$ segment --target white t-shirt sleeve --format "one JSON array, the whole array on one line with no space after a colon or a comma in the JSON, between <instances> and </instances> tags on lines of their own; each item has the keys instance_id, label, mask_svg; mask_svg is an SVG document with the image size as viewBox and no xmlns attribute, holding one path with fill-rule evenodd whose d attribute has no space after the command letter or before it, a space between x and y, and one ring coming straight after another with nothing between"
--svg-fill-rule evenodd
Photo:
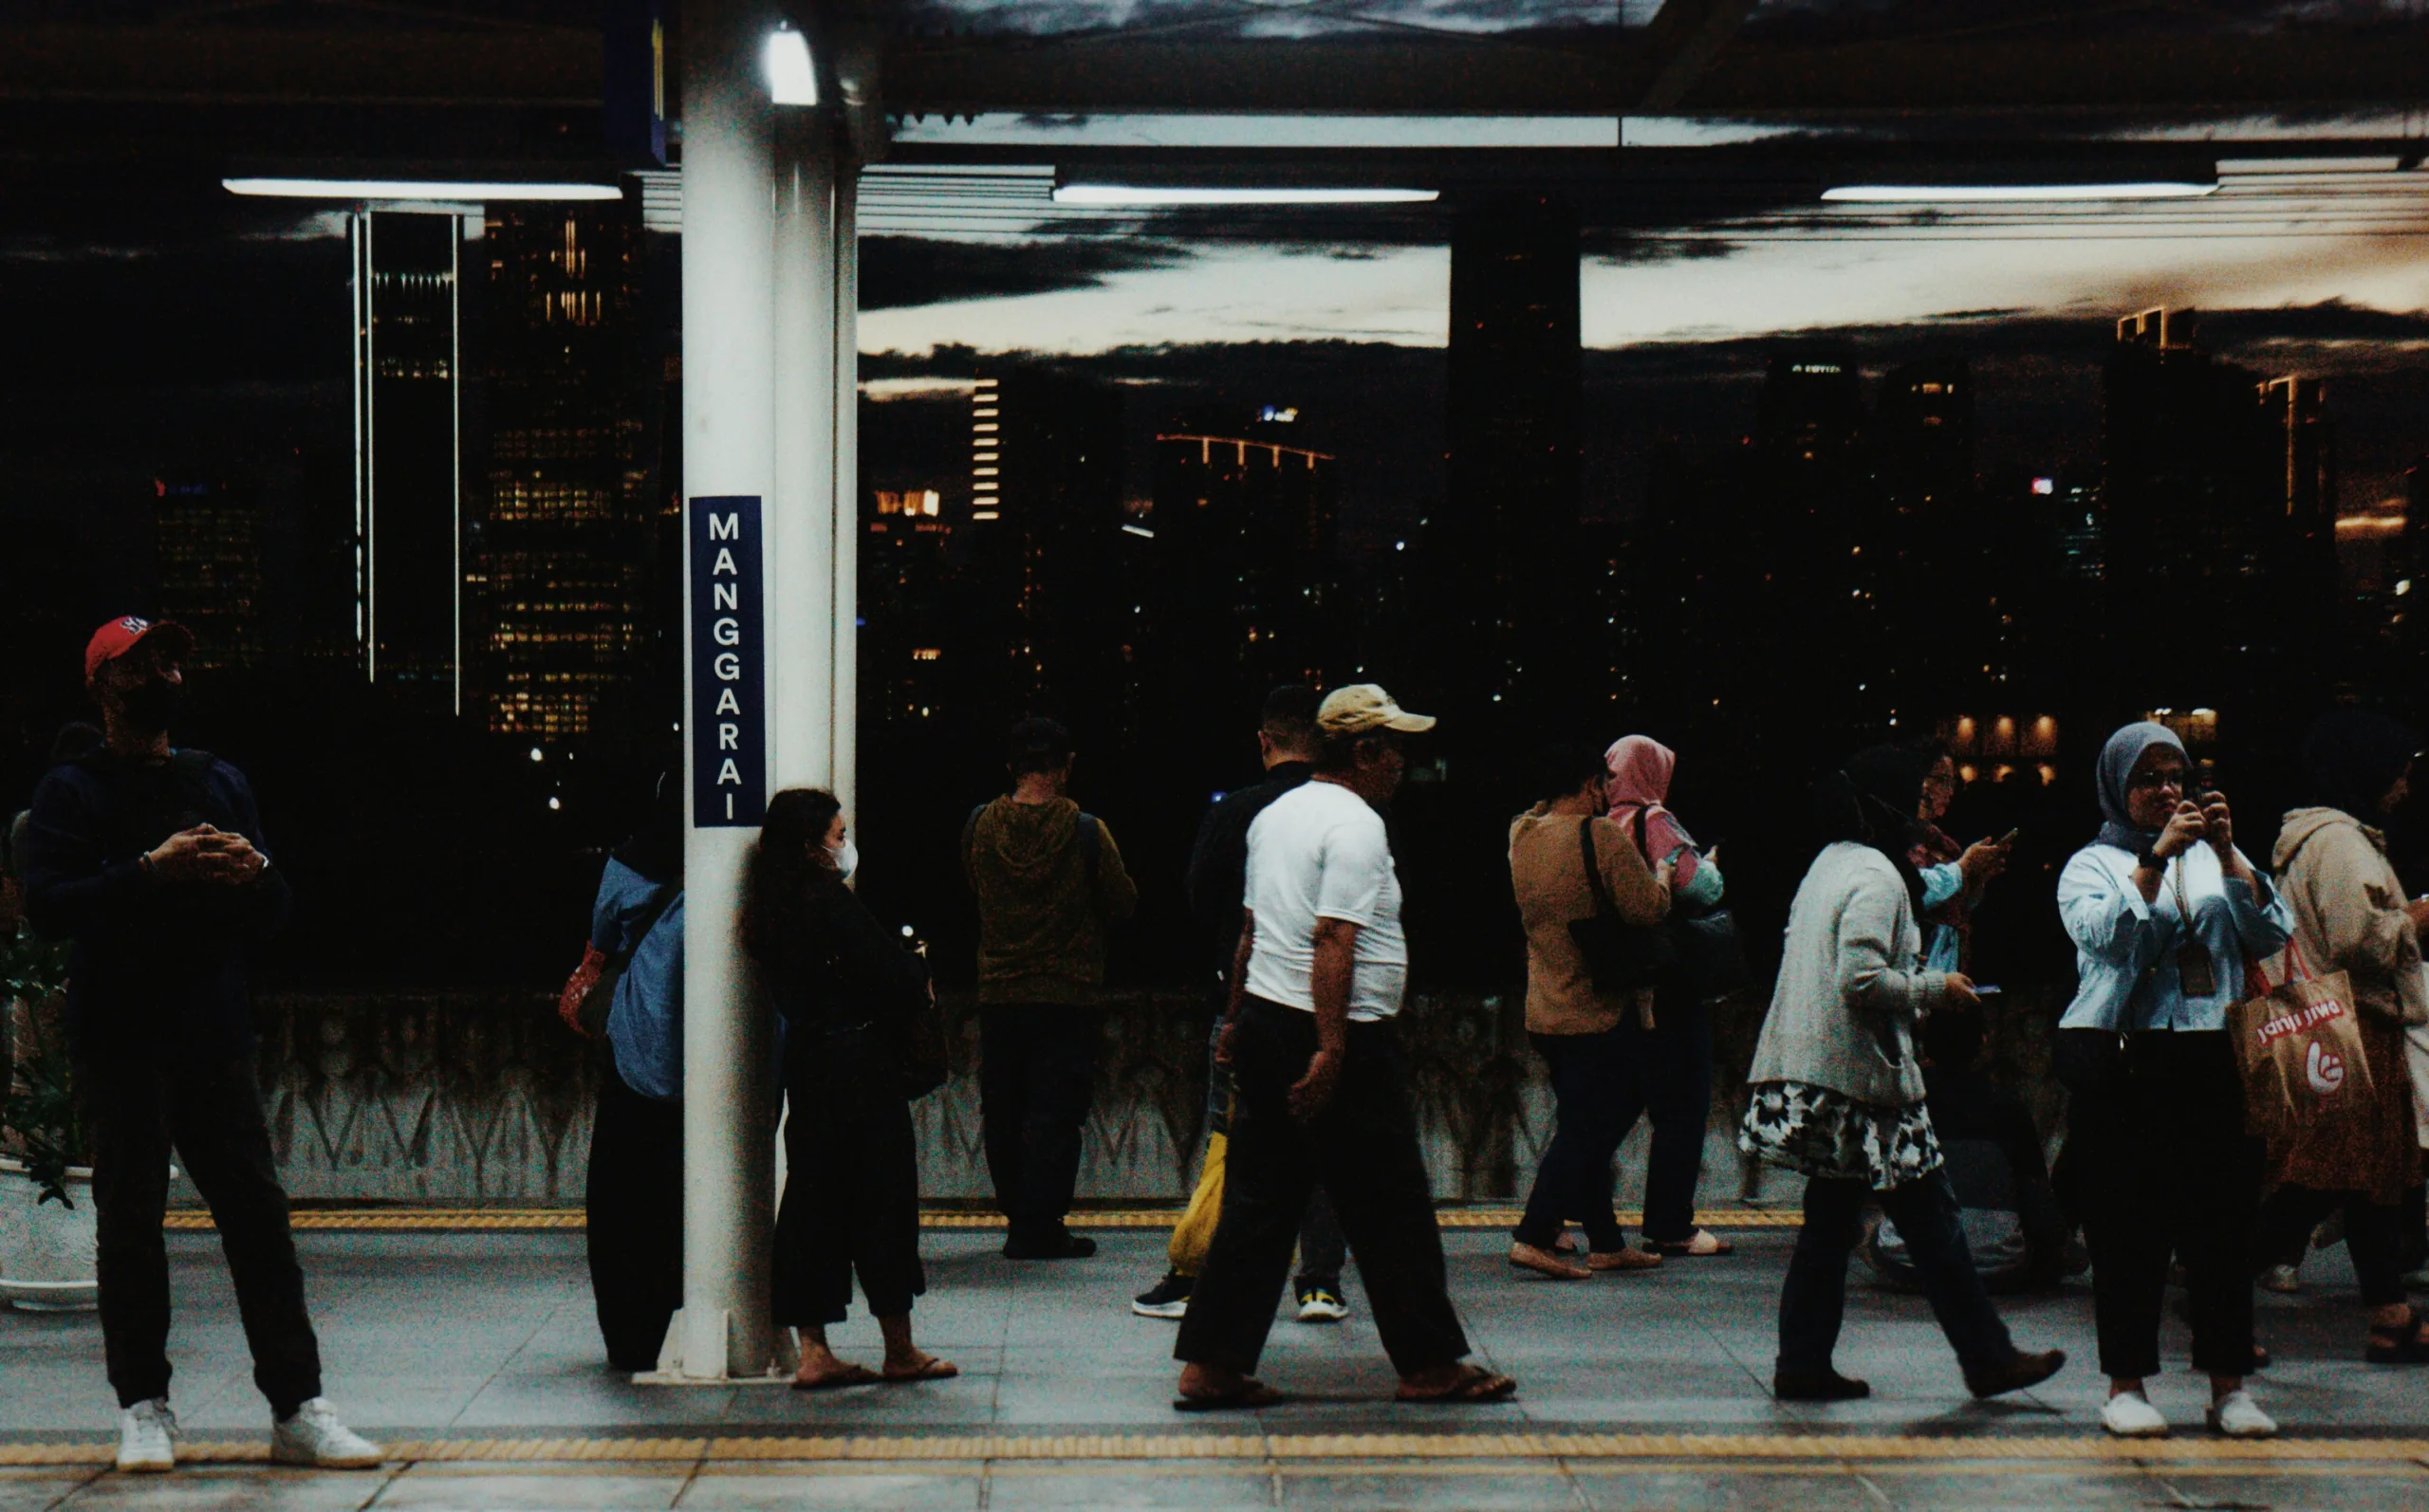
<instances>
[{"instance_id":1,"label":"white t-shirt sleeve","mask_svg":"<svg viewBox=\"0 0 2429 1512\"><path fill-rule=\"evenodd\" d=\"M1315 911L1317 917L1338 919L1363 927L1374 925L1394 865L1385 830L1379 819L1366 823L1347 819L1330 827L1324 840L1322 873Z\"/></svg>"}]
</instances>

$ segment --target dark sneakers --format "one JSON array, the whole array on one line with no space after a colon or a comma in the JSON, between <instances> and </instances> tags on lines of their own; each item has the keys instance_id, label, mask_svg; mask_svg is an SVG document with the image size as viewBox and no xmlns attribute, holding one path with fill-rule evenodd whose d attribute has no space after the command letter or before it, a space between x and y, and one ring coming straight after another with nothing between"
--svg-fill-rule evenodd
<instances>
[{"instance_id":1,"label":"dark sneakers","mask_svg":"<svg viewBox=\"0 0 2429 1512\"><path fill-rule=\"evenodd\" d=\"M1831 1369L1817 1373L1783 1371L1775 1371L1774 1396L1781 1401L1826 1402L1860 1399L1869 1397L1869 1387L1865 1381L1843 1376Z\"/></svg>"},{"instance_id":2,"label":"dark sneakers","mask_svg":"<svg viewBox=\"0 0 2429 1512\"><path fill-rule=\"evenodd\" d=\"M1185 1316L1194 1285L1194 1279L1177 1273L1169 1273L1154 1287L1133 1299L1132 1311L1139 1316L1165 1319L1177 1319Z\"/></svg>"},{"instance_id":3,"label":"dark sneakers","mask_svg":"<svg viewBox=\"0 0 2429 1512\"><path fill-rule=\"evenodd\" d=\"M1092 1238L1070 1234L1067 1230L1057 1236L1042 1238L1008 1238L1001 1252L1004 1258L1017 1260L1056 1260L1090 1258L1097 1252L1097 1244Z\"/></svg>"},{"instance_id":4,"label":"dark sneakers","mask_svg":"<svg viewBox=\"0 0 2429 1512\"><path fill-rule=\"evenodd\" d=\"M1963 1374L1969 1390L1975 1398L1986 1398L2036 1386L2056 1374L2065 1365L2067 1357L2063 1350L2051 1350L2033 1354L2019 1354L2002 1365L1991 1367L1967 1367Z\"/></svg>"}]
</instances>

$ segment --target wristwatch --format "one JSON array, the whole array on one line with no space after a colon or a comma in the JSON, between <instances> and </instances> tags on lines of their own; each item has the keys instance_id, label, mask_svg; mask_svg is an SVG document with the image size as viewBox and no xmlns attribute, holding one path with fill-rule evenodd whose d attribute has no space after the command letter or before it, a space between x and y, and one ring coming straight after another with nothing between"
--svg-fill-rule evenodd
<instances>
[{"instance_id":1,"label":"wristwatch","mask_svg":"<svg viewBox=\"0 0 2429 1512\"><path fill-rule=\"evenodd\" d=\"M2166 866L2166 860L2158 853L2155 842L2142 847L2136 858L2138 868L2144 868L2163 873Z\"/></svg>"}]
</instances>

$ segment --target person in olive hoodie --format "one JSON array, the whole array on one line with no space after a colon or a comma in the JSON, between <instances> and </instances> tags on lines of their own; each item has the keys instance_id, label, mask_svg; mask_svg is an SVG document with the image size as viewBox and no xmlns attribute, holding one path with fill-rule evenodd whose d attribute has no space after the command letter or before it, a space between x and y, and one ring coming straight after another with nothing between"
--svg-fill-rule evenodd
<instances>
[{"instance_id":1,"label":"person in olive hoodie","mask_svg":"<svg viewBox=\"0 0 2429 1512\"><path fill-rule=\"evenodd\" d=\"M1070 1233L1065 1223L1076 1183L1083 1126L1089 1111L1103 1019L1094 1002L1103 980L1106 930L1134 913L1138 894L1108 831L1066 795L1074 758L1068 732L1052 719L1029 718L1012 727L1009 744L1013 790L973 812L962 838L963 871L978 900L982 1129L990 1173L1009 1226L1004 1256L1015 1259L1085 1258L1094 1253L1094 1242Z\"/></svg>"}]
</instances>

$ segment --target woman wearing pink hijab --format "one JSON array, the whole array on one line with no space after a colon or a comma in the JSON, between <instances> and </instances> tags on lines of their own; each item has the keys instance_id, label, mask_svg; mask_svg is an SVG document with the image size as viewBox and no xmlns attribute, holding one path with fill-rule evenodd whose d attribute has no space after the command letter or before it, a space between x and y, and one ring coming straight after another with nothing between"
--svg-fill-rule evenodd
<instances>
[{"instance_id":1,"label":"woman wearing pink hijab","mask_svg":"<svg viewBox=\"0 0 2429 1512\"><path fill-rule=\"evenodd\" d=\"M1708 1009L1691 984L1641 992L1637 1013L1622 1026L1636 1035L1635 1085L1622 1091L1627 1128L1643 1113L1653 1127L1642 1229L1645 1244L1667 1257L1729 1255L1734 1246L1695 1225L1694 1210L1713 1087L1713 1035ZM1678 759L1674 751L1647 736L1631 734L1614 743L1605 753L1607 813L1635 836L1648 865L1675 862L1671 879L1675 902L1700 911L1718 906L1724 890L1716 852L1702 853L1665 804Z\"/></svg>"}]
</instances>

